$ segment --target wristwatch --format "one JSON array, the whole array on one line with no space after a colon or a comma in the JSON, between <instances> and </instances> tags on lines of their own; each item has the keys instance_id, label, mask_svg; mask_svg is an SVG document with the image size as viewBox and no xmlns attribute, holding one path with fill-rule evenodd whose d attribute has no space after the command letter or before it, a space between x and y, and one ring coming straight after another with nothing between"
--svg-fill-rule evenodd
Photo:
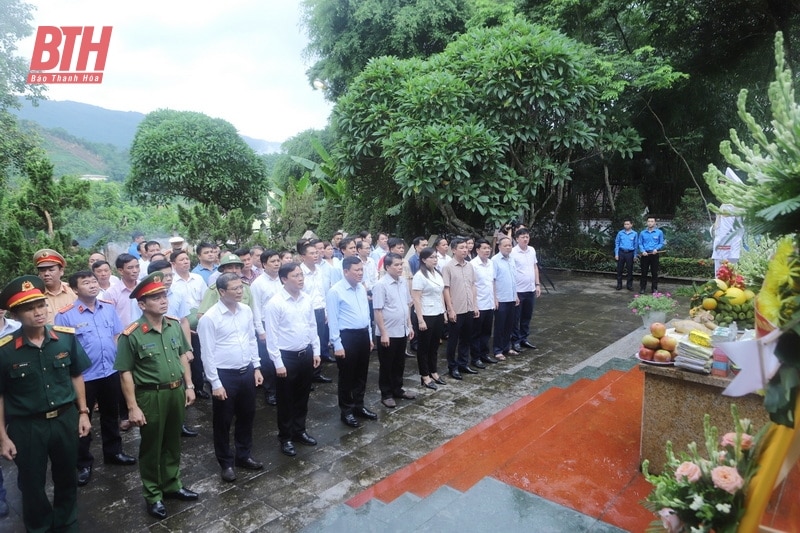
<instances>
[{"instance_id":1,"label":"wristwatch","mask_svg":"<svg viewBox=\"0 0 800 533\"><path fill-rule=\"evenodd\" d=\"M79 414L84 414L89 415L90 412L88 408L82 408L84 409L79 409Z\"/></svg>"},{"instance_id":2,"label":"wristwatch","mask_svg":"<svg viewBox=\"0 0 800 533\"><path fill-rule=\"evenodd\" d=\"M187 385L185 388L189 390L194 390L195 388L196 387L192 384L193 385Z\"/></svg>"}]
</instances>

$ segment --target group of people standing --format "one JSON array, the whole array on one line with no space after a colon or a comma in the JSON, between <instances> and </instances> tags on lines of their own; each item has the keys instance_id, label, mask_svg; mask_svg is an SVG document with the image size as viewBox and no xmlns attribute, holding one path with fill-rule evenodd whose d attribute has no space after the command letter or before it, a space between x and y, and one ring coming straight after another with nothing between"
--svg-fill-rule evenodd
<instances>
[{"instance_id":1,"label":"group of people standing","mask_svg":"<svg viewBox=\"0 0 800 533\"><path fill-rule=\"evenodd\" d=\"M656 227L655 216L646 218L646 228L639 232L633 229L632 219L626 217L623 222L623 229L618 232L615 239L614 257L617 262L617 281L616 290L622 290L623 272L627 271L626 288L630 291L634 290L633 281L633 268L635 256L639 258L641 267L640 288L640 293L644 293L646 289L648 274L652 275L651 286L651 292L658 292L659 255L664 252L665 241L663 231Z\"/></svg>"},{"instance_id":2,"label":"group of people standing","mask_svg":"<svg viewBox=\"0 0 800 533\"><path fill-rule=\"evenodd\" d=\"M13 315L0 320L0 453L18 464L25 525L30 530L77 529L76 487L90 482L94 458L90 452L92 412L99 409L104 463L139 467L147 513L160 519L168 516L164 499L197 500L198 494L183 486L180 477L181 438L198 435L184 423L186 409L198 398L211 399L214 449L224 482L236 481L236 468L259 470L264 465L251 456L257 389L262 387L266 403L276 406L280 452L295 457L295 444L317 445L306 426L309 397L315 384L333 381L322 374L323 360L337 364L337 394L341 423L354 428L379 416L364 404L371 351L378 349L380 402L389 410L417 395L405 386L405 364L414 343L422 387L435 390L446 383L439 371L438 348L446 338L447 374L456 381L534 346L529 337L535 301L541 294L537 259L526 228L498 239L496 255L488 240L461 239L436 239L432 248L423 236L413 239L414 253L406 255L404 240L381 233L374 248L369 231L348 237L338 231L329 242L312 239L298 242L296 255L258 247L221 253L209 242L194 247L198 261L194 269L183 239L174 239L168 255L135 234L137 256L126 252L114 259L118 279L102 254L92 254L89 267L61 281L67 263L56 250L40 250L33 256L38 275L13 279L0 294L0 307ZM138 459L123 452L120 432L138 426L141 438ZM48 457L52 465L55 496L51 505L44 487Z\"/></svg>"}]
</instances>

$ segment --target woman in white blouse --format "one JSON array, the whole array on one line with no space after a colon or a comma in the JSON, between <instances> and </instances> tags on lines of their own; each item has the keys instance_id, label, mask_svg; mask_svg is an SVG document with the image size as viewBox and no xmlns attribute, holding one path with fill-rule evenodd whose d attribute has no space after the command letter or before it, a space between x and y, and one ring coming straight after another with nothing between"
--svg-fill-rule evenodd
<instances>
[{"instance_id":1,"label":"woman in white blouse","mask_svg":"<svg viewBox=\"0 0 800 533\"><path fill-rule=\"evenodd\" d=\"M437 390L437 384L444 385L445 381L439 377L437 367L438 351L444 320L445 306L443 296L444 283L442 277L436 269L438 261L436 251L432 248L425 248L420 253L420 269L414 276L412 282L412 298L418 321L418 330L416 334L418 341L417 359L422 385L433 390Z\"/></svg>"}]
</instances>

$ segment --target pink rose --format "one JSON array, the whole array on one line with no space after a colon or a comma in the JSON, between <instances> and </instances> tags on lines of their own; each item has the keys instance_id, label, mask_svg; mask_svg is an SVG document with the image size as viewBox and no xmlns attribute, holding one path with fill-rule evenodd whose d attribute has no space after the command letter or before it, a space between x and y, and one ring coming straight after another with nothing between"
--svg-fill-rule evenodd
<instances>
[{"instance_id":1,"label":"pink rose","mask_svg":"<svg viewBox=\"0 0 800 533\"><path fill-rule=\"evenodd\" d=\"M746 451L752 447L753 443L753 438L750 434L743 433L741 437L741 449ZM730 432L732 433L726 433L722 438L721 446L729 446L734 447L736 440L736 433Z\"/></svg>"},{"instance_id":2,"label":"pink rose","mask_svg":"<svg viewBox=\"0 0 800 533\"><path fill-rule=\"evenodd\" d=\"M731 494L734 494L743 487L744 481L736 468L727 466L718 466L711 470L711 475L714 486L723 490Z\"/></svg>"},{"instance_id":3,"label":"pink rose","mask_svg":"<svg viewBox=\"0 0 800 533\"><path fill-rule=\"evenodd\" d=\"M696 482L701 478L702 474L700 467L694 463L690 462L682 462L675 472L675 477L678 482L682 481L684 478L693 483Z\"/></svg>"},{"instance_id":4,"label":"pink rose","mask_svg":"<svg viewBox=\"0 0 800 533\"><path fill-rule=\"evenodd\" d=\"M682 529L683 525L679 517L673 509L663 508L658 513L662 520L663 527L670 533L679 533Z\"/></svg>"}]
</instances>

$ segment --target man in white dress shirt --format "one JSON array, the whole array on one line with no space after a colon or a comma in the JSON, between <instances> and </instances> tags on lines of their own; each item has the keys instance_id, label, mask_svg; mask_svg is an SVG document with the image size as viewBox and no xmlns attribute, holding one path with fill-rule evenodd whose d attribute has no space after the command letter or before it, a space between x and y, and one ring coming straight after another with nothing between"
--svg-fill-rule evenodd
<instances>
[{"instance_id":1,"label":"man in white dress shirt","mask_svg":"<svg viewBox=\"0 0 800 533\"><path fill-rule=\"evenodd\" d=\"M222 479L227 482L235 481L234 465L251 470L260 470L264 465L251 457L253 423L255 412L256 387L263 382L255 336L253 332L253 316L250 307L241 303L244 285L238 273L227 273L220 276L216 282L220 298L198 321L198 332L203 352L203 364L206 377L212 385L212 415L215 453L222 470ZM230 427L236 417L234 434L235 454L230 450Z\"/></svg>"},{"instance_id":2,"label":"man in white dress shirt","mask_svg":"<svg viewBox=\"0 0 800 533\"><path fill-rule=\"evenodd\" d=\"M283 288L278 274L281 266L280 254L275 250L267 249L257 258L263 269L261 273L252 283L250 287L253 298L253 310L255 317L255 326L258 339L258 347L264 381L263 386L265 393L266 404L275 406L277 402L276 389L276 379L275 368L268 354L266 342L266 306L271 298Z\"/></svg>"},{"instance_id":3,"label":"man in white dress shirt","mask_svg":"<svg viewBox=\"0 0 800 533\"><path fill-rule=\"evenodd\" d=\"M276 372L277 412L278 436L283 454L292 457L296 455L294 441L309 446L317 445L317 441L306 432L306 421L313 369L319 367L321 361L319 338L311 298L303 292L304 280L303 272L299 265L292 263L280 267L278 276L283 286L267 303L265 314L267 348Z\"/></svg>"},{"instance_id":4,"label":"man in white dress shirt","mask_svg":"<svg viewBox=\"0 0 800 533\"><path fill-rule=\"evenodd\" d=\"M475 274L479 315L474 321L472 336L471 355L472 366L483 369L488 364L498 363L496 359L491 356L489 341L491 336L495 310L499 307L495 294L496 265L490 258L492 248L490 243L485 238L480 238L476 242L477 257L471 260Z\"/></svg>"},{"instance_id":5,"label":"man in white dress shirt","mask_svg":"<svg viewBox=\"0 0 800 533\"><path fill-rule=\"evenodd\" d=\"M525 347L534 350L538 348L529 340L530 326L533 315L536 298L541 295L541 288L539 282L539 271L536 253L533 247L528 245L530 240L529 230L525 228L519 228L515 235L517 242L510 254L514 261L515 269L515 277L517 296L520 303L515 308L515 315L512 336L512 345L514 350L519 351Z\"/></svg>"}]
</instances>

